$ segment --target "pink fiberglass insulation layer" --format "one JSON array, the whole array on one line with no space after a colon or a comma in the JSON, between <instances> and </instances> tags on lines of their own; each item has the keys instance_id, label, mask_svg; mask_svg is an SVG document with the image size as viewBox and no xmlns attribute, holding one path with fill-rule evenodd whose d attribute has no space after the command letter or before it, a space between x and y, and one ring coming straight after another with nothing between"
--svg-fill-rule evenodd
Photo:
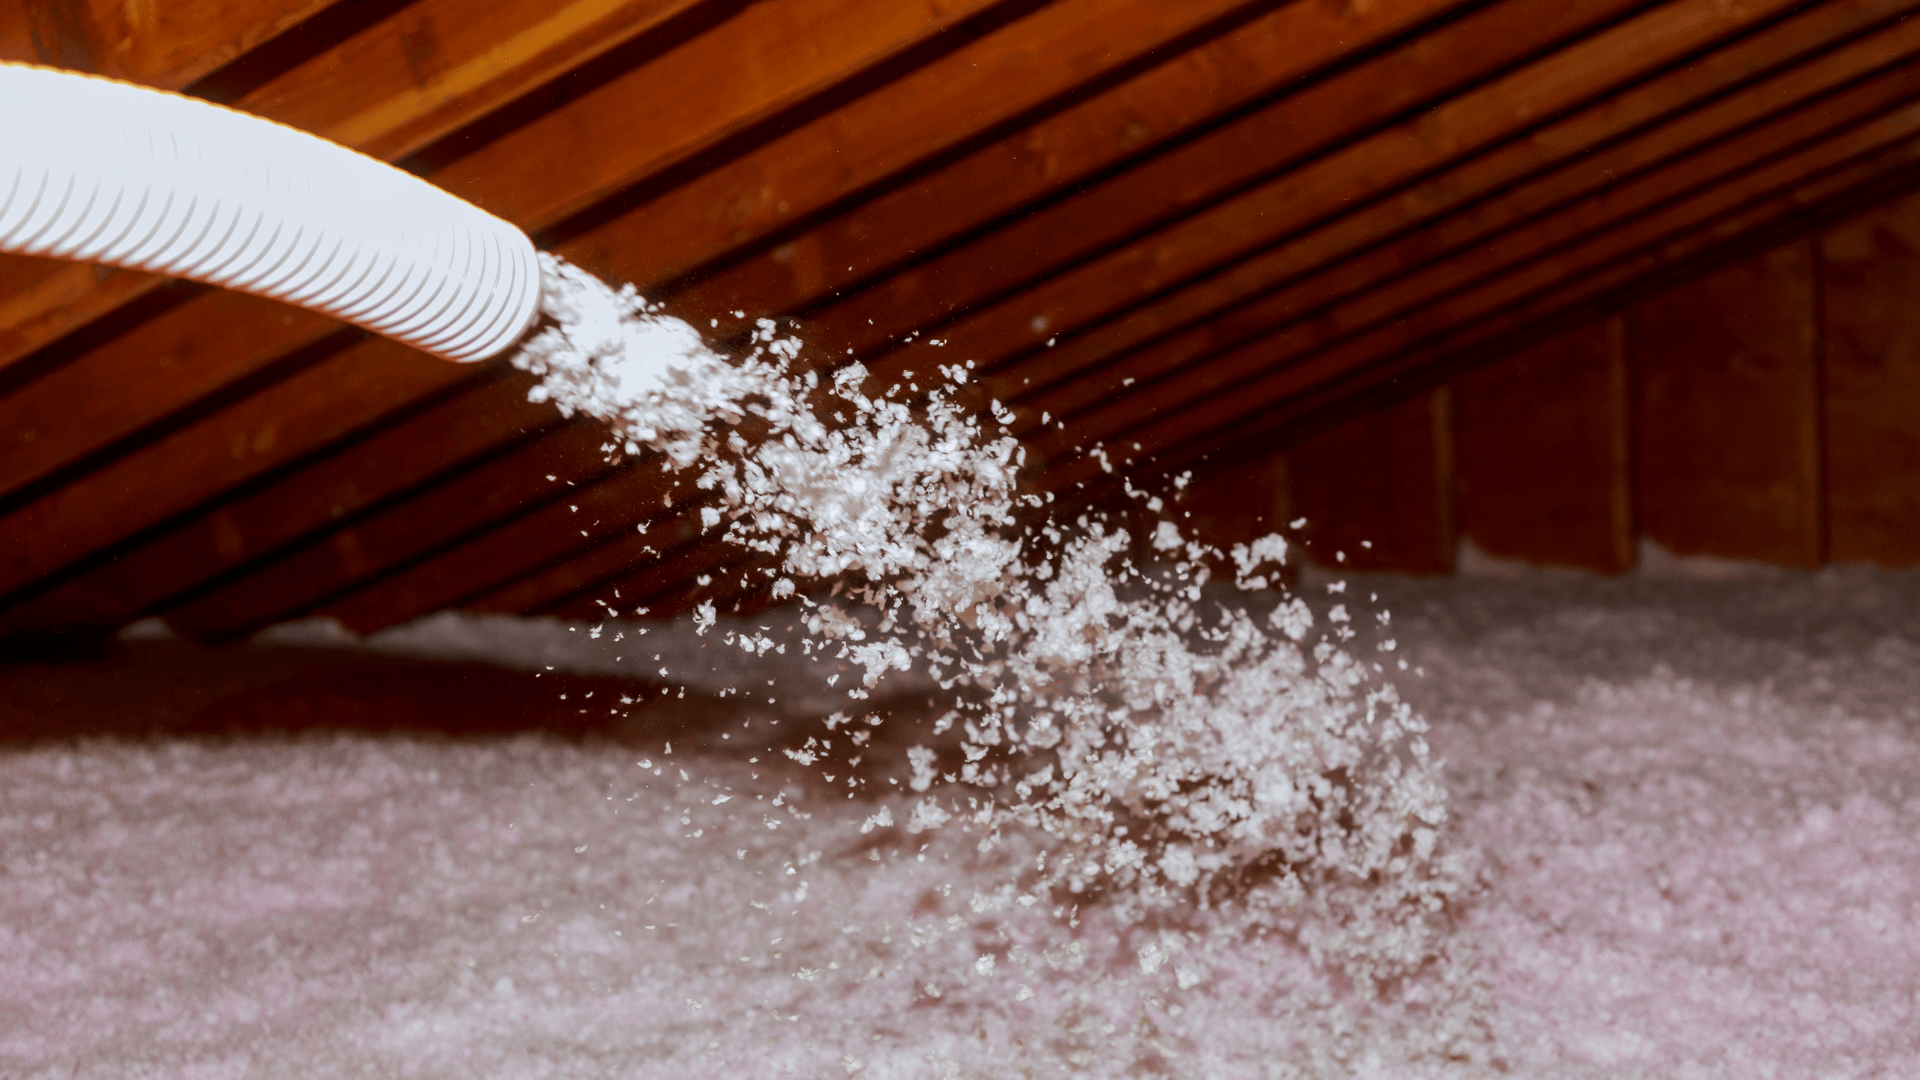
<instances>
[{"instance_id":1,"label":"pink fiberglass insulation layer","mask_svg":"<svg viewBox=\"0 0 1920 1080\"><path fill-rule=\"evenodd\" d=\"M1350 1010L1282 940L1210 944L1160 927L1121 926L1090 902L1070 935L1025 931L1054 901L970 889L1006 878L987 861L1022 857L1017 837L986 855L952 827L912 835L898 827L908 805L878 779L850 799L838 779L742 748L753 714L734 713L694 741L665 745L344 737L95 743L7 752L0 772L0 1074L24 1077L454 1076L523 1077L1127 1076L1904 1077L1920 1073L1920 579L1853 571L1756 582L1354 580L1343 600L1377 591L1409 670L1398 682L1428 717L1452 795L1452 831L1476 869L1458 933L1485 983L1492 1062L1445 1062L1392 1023Z\"/></svg>"}]
</instances>

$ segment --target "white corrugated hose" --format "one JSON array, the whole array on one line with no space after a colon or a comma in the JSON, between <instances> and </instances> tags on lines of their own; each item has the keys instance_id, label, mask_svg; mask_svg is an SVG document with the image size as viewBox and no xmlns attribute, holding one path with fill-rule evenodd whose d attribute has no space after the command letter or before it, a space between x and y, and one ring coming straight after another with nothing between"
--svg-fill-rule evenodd
<instances>
[{"instance_id":1,"label":"white corrugated hose","mask_svg":"<svg viewBox=\"0 0 1920 1080\"><path fill-rule=\"evenodd\" d=\"M305 132L192 98L116 81L30 65L0 63L0 251L101 263L215 284L313 309L455 361L477 361L502 353L523 335L536 315L541 272L532 242L516 227L406 172Z\"/></svg>"}]
</instances>

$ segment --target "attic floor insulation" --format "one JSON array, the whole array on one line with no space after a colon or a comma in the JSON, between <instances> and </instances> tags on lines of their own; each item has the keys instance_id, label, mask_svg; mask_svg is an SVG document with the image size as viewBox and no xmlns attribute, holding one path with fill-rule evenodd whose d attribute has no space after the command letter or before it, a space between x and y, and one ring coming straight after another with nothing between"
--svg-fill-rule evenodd
<instances>
[{"instance_id":1,"label":"attic floor insulation","mask_svg":"<svg viewBox=\"0 0 1920 1080\"><path fill-rule=\"evenodd\" d=\"M853 787L768 751L810 721L748 698L666 692L607 675L481 666L485 633L467 626L459 662L351 648L195 649L173 641L128 641L99 657L0 668L0 952L0 1077L568 1077L1443 1076L1708 1078L1920 1076L1920 575L1846 570L1745 580L1351 578L1350 590L1392 610L1402 693L1434 723L1429 742L1445 761L1454 833L1478 882L1457 930L1484 986L1476 1017L1492 1049L1482 1061L1438 1056L1419 1016L1376 1017L1352 1006L1283 940L1211 942L1158 927L1123 926L1090 900L1064 939L1037 925L1054 899L972 893L1019 844L985 855L953 827L907 834L900 772L872 766ZM565 643L566 626L516 629Z\"/></svg>"}]
</instances>

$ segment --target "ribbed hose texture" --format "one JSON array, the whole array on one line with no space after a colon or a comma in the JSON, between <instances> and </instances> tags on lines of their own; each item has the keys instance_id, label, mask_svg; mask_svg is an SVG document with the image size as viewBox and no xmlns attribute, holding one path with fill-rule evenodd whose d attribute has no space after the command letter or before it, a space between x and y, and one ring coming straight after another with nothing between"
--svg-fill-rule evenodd
<instances>
[{"instance_id":1,"label":"ribbed hose texture","mask_svg":"<svg viewBox=\"0 0 1920 1080\"><path fill-rule=\"evenodd\" d=\"M520 339L534 318L541 289L535 248L521 230L408 173L307 133L199 100L121 82L30 65L0 64L0 251L110 264L246 291L316 310L458 362L494 357Z\"/></svg>"}]
</instances>

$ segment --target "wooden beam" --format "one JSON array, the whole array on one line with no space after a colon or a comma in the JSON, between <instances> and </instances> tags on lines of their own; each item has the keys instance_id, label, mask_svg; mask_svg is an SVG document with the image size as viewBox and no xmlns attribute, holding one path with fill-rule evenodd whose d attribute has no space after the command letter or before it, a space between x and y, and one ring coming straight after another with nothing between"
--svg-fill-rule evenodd
<instances>
[{"instance_id":1,"label":"wooden beam","mask_svg":"<svg viewBox=\"0 0 1920 1080\"><path fill-rule=\"evenodd\" d=\"M328 318L241 293L209 290L195 292L192 299L133 326L0 399L0 428L9 444L0 476L0 495L8 494L123 439L160 418L342 330L340 324Z\"/></svg>"},{"instance_id":2,"label":"wooden beam","mask_svg":"<svg viewBox=\"0 0 1920 1080\"><path fill-rule=\"evenodd\" d=\"M1456 504L1460 534L1488 555L1531 564L1576 567L1612 574L1634 564L1626 361L1623 320L1617 317L1592 322L1454 379Z\"/></svg>"},{"instance_id":3,"label":"wooden beam","mask_svg":"<svg viewBox=\"0 0 1920 1080\"><path fill-rule=\"evenodd\" d=\"M101 317L120 309L166 285L167 279L155 275L40 257L0 255L0 372L4 372L45 346Z\"/></svg>"},{"instance_id":4,"label":"wooden beam","mask_svg":"<svg viewBox=\"0 0 1920 1080\"><path fill-rule=\"evenodd\" d=\"M1487 326L1524 324L1573 303L1568 297L1632 285L1635 275L1688 258L1749 228L1736 222L1744 211L1765 220L1902 167L1916 153L1912 141L1920 132L1920 107L1907 105L1729 178L1704 184L1690 194L1685 188L1631 218L1620 214L1671 176L1654 173L1645 184L1630 181L1427 272L1396 283L1393 293L1439 298L1412 309L1403 307L1374 319L1330 323L1349 334L1328 333L1328 316L1277 331L1132 391L1135 399L1115 401L1035 443L1040 452L1053 454L1103 438L1116 440L1108 452L1127 461L1210 431L1285 399L1397 354L1457 348L1488 333ZM1054 470L1054 482L1075 483L1092 477L1088 462ZM1395 300L1384 288L1356 303L1378 311Z\"/></svg>"},{"instance_id":5,"label":"wooden beam","mask_svg":"<svg viewBox=\"0 0 1920 1080\"><path fill-rule=\"evenodd\" d=\"M1811 567L1821 562L1819 408L1812 244L1802 241L1643 301L1627 313L1628 345L1634 385L1635 492L1641 533L1676 552L1740 558Z\"/></svg>"},{"instance_id":6,"label":"wooden beam","mask_svg":"<svg viewBox=\"0 0 1920 1080\"><path fill-rule=\"evenodd\" d=\"M599 609L593 600L604 599L621 603L630 611L636 604L645 607L648 619L668 619L691 610L698 600L714 600L723 612L743 597L744 592L727 574L752 573L767 564L768 556L745 551L734 545L703 540L674 551L623 579L596 590L594 595L572 599L551 612L565 618L589 618Z\"/></svg>"},{"instance_id":7,"label":"wooden beam","mask_svg":"<svg viewBox=\"0 0 1920 1080\"><path fill-rule=\"evenodd\" d=\"M0 518L0 596L6 595L74 561L213 498L236 485L305 456L311 449L350 436L399 402L442 391L477 374L383 339L363 338L283 379L232 403L201 422L184 427L73 478ZM115 401L114 387L96 390L99 401Z\"/></svg>"},{"instance_id":8,"label":"wooden beam","mask_svg":"<svg viewBox=\"0 0 1920 1080\"><path fill-rule=\"evenodd\" d=\"M244 98L244 108L394 162L468 125L481 116L669 24L697 6L702 0L556 0L488 5L482 18L470 0L414 0L359 34L264 83Z\"/></svg>"},{"instance_id":9,"label":"wooden beam","mask_svg":"<svg viewBox=\"0 0 1920 1080\"><path fill-rule=\"evenodd\" d=\"M612 532L611 520L626 521L631 508L618 502L618 494L659 496L657 470L628 470L603 481L610 471L599 449L608 436L598 424L570 424L534 439L528 453L487 462L400 505L328 532L289 554L166 613L169 621L180 631L208 641L239 637L270 623L298 615L478 532L507 524L493 535L508 534L532 520L549 527L544 545L578 546L582 528L589 534Z\"/></svg>"},{"instance_id":10,"label":"wooden beam","mask_svg":"<svg viewBox=\"0 0 1920 1080\"><path fill-rule=\"evenodd\" d=\"M433 171L435 182L530 230L547 227L748 128L883 64L990 9L993 0L765 0L732 8L728 17L694 37L508 131Z\"/></svg>"},{"instance_id":11,"label":"wooden beam","mask_svg":"<svg viewBox=\"0 0 1920 1080\"><path fill-rule=\"evenodd\" d=\"M1819 241L1822 314L1825 485L1829 555L1835 561L1901 566L1920 564L1920 326L1913 317L1913 298L1920 293L1920 200L1919 196L1827 232Z\"/></svg>"},{"instance_id":12,"label":"wooden beam","mask_svg":"<svg viewBox=\"0 0 1920 1080\"><path fill-rule=\"evenodd\" d=\"M807 334L838 353L843 344L863 356L888 348L910 329L933 326L1051 273L1053 280L939 332L967 357L989 364L1192 279L1534 127L1551 114L1578 106L1778 12L1785 0L1722 5L1715 0L1675 0L1439 103L1417 116L1340 146L1236 195L1235 188L1295 159L1294 146L1325 147L1359 133L1338 113L1330 121L1319 107L1299 116L1295 98L1197 141L807 318ZM1490 75L1540 49L1601 11L1502 4L1424 38L1421 45L1440 57L1407 71L1384 70L1363 85L1394 108L1379 113L1362 100L1358 115L1378 123L1417 102L1443 97L1468 79ZM908 351L874 370L883 382L902 366L924 371L925 359ZM1510 32L1494 34L1484 19L1514 17ZM1421 88L1403 99L1395 90L1406 84ZM1096 256L1063 273L1072 259Z\"/></svg>"},{"instance_id":13,"label":"wooden beam","mask_svg":"<svg viewBox=\"0 0 1920 1080\"><path fill-rule=\"evenodd\" d=\"M663 512L677 478L660 470L657 462L646 461L620 470L602 482L567 493L565 497L454 544L381 579L358 578L355 590L317 609L316 614L333 616L360 632L368 632L480 597L647 524L650 534L659 522L671 520L671 511ZM396 535L414 535L419 522L396 516ZM525 468L508 464L502 470L506 477L525 475Z\"/></svg>"},{"instance_id":14,"label":"wooden beam","mask_svg":"<svg viewBox=\"0 0 1920 1080\"><path fill-rule=\"evenodd\" d=\"M114 557L103 565L8 610L0 619L0 632L55 627L113 630L218 576L375 507L558 422L553 408L525 400L532 379L516 373L499 378L482 378L479 384L328 456L279 477L263 488L214 506ZM204 426L181 433L182 447L170 438L133 454L28 509L52 510L65 496L94 505L96 496L76 490L119 476L120 501L96 503L140 517L139 503L150 500L169 506L194 493L181 487L188 480L216 493L233 485L217 468L233 458L203 457L190 446ZM0 550L16 544L68 551L84 550L96 540L93 533L67 538L50 532L81 520L70 514L46 513L48 524L0 518ZM323 415L349 411L341 399L328 393L336 385L324 363L308 374L323 376L310 386L305 374L266 392L276 398L282 389ZM97 531L110 535L134 531L124 522L110 521ZM274 402L262 414L278 419L285 402ZM168 473L190 464L185 481ZM391 379L392 372L379 357L380 373ZM351 387L354 372L339 372Z\"/></svg>"},{"instance_id":15,"label":"wooden beam","mask_svg":"<svg viewBox=\"0 0 1920 1080\"><path fill-rule=\"evenodd\" d=\"M179 89L273 37L335 4L337 0L173 0L162 3L129 3L124 0L15 0L0 7L0 60L43 64L169 89Z\"/></svg>"},{"instance_id":16,"label":"wooden beam","mask_svg":"<svg viewBox=\"0 0 1920 1080\"><path fill-rule=\"evenodd\" d=\"M932 172L883 193L668 295L672 308L700 321L717 317L722 336L738 332L744 320L792 312L1024 205L1146 154L1236 108L1457 6L1457 0L1392 0L1366 5L1287 4L1008 134ZM881 91L795 131L704 177L635 207L578 247L579 256L631 280L651 283L693 270L932 155L1047 102L1068 88L1149 55L1233 5L1067 0L973 44Z\"/></svg>"},{"instance_id":17,"label":"wooden beam","mask_svg":"<svg viewBox=\"0 0 1920 1080\"><path fill-rule=\"evenodd\" d=\"M1861 20L1885 17L1893 7L1830 5L1796 17L1686 67L1622 93L1378 203L1352 212L1174 293L1069 337L1056 348L1031 351L979 380L992 397L1023 404L1030 418L1042 411L1063 417L1119 390L1128 378L1140 382L1400 276L1579 198L1621 183L1758 122L1768 123L1768 135L1745 135L1718 153L1729 160L1755 156L1919 91L1909 71L1897 70L1825 101L1817 111L1794 110L1869 71L1920 52L1920 28L1906 23L1775 74L1739 93L1712 98L1748 77L1860 28ZM959 346L991 365L994 354L980 355L981 342L956 329ZM1502 188L1500 198L1472 206L1475 194Z\"/></svg>"},{"instance_id":18,"label":"wooden beam","mask_svg":"<svg viewBox=\"0 0 1920 1080\"><path fill-rule=\"evenodd\" d=\"M469 611L520 613L543 611L569 602L584 593L608 591L599 587L616 580L630 577L639 569L675 557L700 544L703 533L698 518L684 513L650 525L646 532L630 531L572 558L545 567L461 605Z\"/></svg>"},{"instance_id":19,"label":"wooden beam","mask_svg":"<svg viewBox=\"0 0 1920 1080\"><path fill-rule=\"evenodd\" d=\"M1322 566L1360 571L1386 570L1417 574L1442 574L1453 569L1453 544L1445 481L1448 447L1447 406L1442 394L1421 394L1305 438L1289 451L1291 511L1307 519L1301 534L1311 559Z\"/></svg>"}]
</instances>

